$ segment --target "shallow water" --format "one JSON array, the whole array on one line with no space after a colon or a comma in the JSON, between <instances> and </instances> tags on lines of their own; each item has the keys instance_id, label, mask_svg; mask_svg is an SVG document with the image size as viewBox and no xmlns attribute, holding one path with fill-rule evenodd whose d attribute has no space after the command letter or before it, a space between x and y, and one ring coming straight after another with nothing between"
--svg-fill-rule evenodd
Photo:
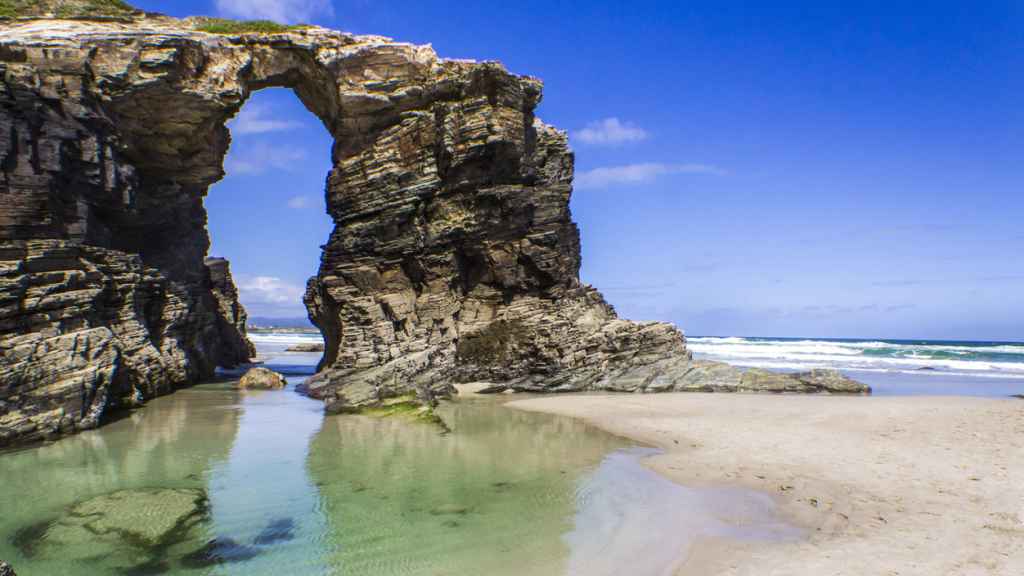
<instances>
[{"instance_id":1,"label":"shallow water","mask_svg":"<svg viewBox=\"0 0 1024 576\"><path fill-rule=\"evenodd\" d=\"M794 538L799 532L775 520L772 500L756 493L737 490L693 490L673 484L646 469L639 460L650 451L570 419L506 409L494 398L446 402L438 411L452 432L425 423L354 416L322 417L322 405L289 390L239 393L227 382L197 386L151 402L147 407L105 427L40 447L0 455L0 555L22 574L102 575L109 574L351 574L367 575L518 574L541 575L668 574L692 539L702 534L742 538ZM292 386L311 373L316 355L280 353L272 347L269 365L286 373Z\"/></svg>"}]
</instances>

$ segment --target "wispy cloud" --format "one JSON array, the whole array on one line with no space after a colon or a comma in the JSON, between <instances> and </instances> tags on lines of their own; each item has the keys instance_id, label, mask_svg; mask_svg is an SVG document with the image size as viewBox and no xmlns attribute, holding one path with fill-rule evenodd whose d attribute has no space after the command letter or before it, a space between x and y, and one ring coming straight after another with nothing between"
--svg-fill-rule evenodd
<instances>
[{"instance_id":1,"label":"wispy cloud","mask_svg":"<svg viewBox=\"0 0 1024 576\"><path fill-rule=\"evenodd\" d=\"M237 283L240 295L240 300L250 314L257 315L275 315L304 314L305 310L302 300L305 291L304 287L287 282L277 277L269 276L239 276Z\"/></svg>"},{"instance_id":2,"label":"wispy cloud","mask_svg":"<svg viewBox=\"0 0 1024 576\"><path fill-rule=\"evenodd\" d=\"M334 12L331 0L216 0L216 7L220 14L229 17L249 19L265 19L288 23L307 22L318 16L333 16Z\"/></svg>"},{"instance_id":3,"label":"wispy cloud","mask_svg":"<svg viewBox=\"0 0 1024 576\"><path fill-rule=\"evenodd\" d=\"M926 282L922 280L914 279L899 279L895 280L881 280L872 282L871 285L877 287L907 287L924 285Z\"/></svg>"},{"instance_id":4,"label":"wispy cloud","mask_svg":"<svg viewBox=\"0 0 1024 576\"><path fill-rule=\"evenodd\" d=\"M585 128L572 133L573 139L584 144L599 145L614 145L645 140L650 136L647 131L629 122L623 122L615 117L612 117L589 123Z\"/></svg>"},{"instance_id":5,"label":"wispy cloud","mask_svg":"<svg viewBox=\"0 0 1024 576\"><path fill-rule=\"evenodd\" d=\"M294 196L288 200L287 205L289 208L296 209L304 209L312 205L311 199L307 196Z\"/></svg>"},{"instance_id":6,"label":"wispy cloud","mask_svg":"<svg viewBox=\"0 0 1024 576\"><path fill-rule=\"evenodd\" d=\"M983 282L1011 282L1024 281L1024 274L1005 274L1001 275L984 276L977 279Z\"/></svg>"},{"instance_id":7,"label":"wispy cloud","mask_svg":"<svg viewBox=\"0 0 1024 576\"><path fill-rule=\"evenodd\" d=\"M228 122L228 127L233 134L258 134L291 130L301 127L301 122L277 119L273 118L268 107L254 103L245 106L237 116Z\"/></svg>"},{"instance_id":8,"label":"wispy cloud","mask_svg":"<svg viewBox=\"0 0 1024 576\"><path fill-rule=\"evenodd\" d=\"M296 163L306 158L306 150L284 146L276 146L265 143L250 144L237 149L233 148L225 163L225 169L230 174L239 174L254 175L261 174L270 169L289 170L295 170L299 168Z\"/></svg>"},{"instance_id":9,"label":"wispy cloud","mask_svg":"<svg viewBox=\"0 0 1024 576\"><path fill-rule=\"evenodd\" d=\"M591 189L604 188L617 184L633 184L647 182L666 175L685 174L724 175L725 171L714 166L701 164L638 163L619 166L597 168L577 173L575 180L575 186L579 189Z\"/></svg>"}]
</instances>

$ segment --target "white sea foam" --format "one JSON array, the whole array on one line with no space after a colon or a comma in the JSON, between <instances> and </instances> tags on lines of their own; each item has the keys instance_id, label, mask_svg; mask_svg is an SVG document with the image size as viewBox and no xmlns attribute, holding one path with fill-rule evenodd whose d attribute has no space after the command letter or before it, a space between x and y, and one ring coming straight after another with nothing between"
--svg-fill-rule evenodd
<instances>
[{"instance_id":1,"label":"white sea foam","mask_svg":"<svg viewBox=\"0 0 1024 576\"><path fill-rule=\"evenodd\" d=\"M813 368L834 368L844 370L879 371L909 373L978 376L1001 378L1024 378L1024 345L1012 344L917 342L752 339L733 337L696 337L688 339L688 346L699 357L726 361L740 366L790 370L803 370Z\"/></svg>"},{"instance_id":2,"label":"white sea foam","mask_svg":"<svg viewBox=\"0 0 1024 576\"><path fill-rule=\"evenodd\" d=\"M248 336L253 343L272 344L319 343L323 341L321 334L303 333L280 333L272 332L270 333L249 333Z\"/></svg>"}]
</instances>

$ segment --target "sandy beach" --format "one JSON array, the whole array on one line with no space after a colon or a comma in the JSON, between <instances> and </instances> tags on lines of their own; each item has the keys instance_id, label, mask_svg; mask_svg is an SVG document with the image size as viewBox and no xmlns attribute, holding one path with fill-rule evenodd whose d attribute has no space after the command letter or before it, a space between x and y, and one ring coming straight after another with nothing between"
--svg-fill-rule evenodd
<instances>
[{"instance_id":1,"label":"sandy beach","mask_svg":"<svg viewBox=\"0 0 1024 576\"><path fill-rule=\"evenodd\" d=\"M1024 400L951 397L868 397L665 394L661 395L574 395L512 400L513 408L577 417L610 432L662 448L665 452L644 461L654 470L682 484L693 486L743 486L773 494L784 518L808 530L808 538L790 543L699 542L680 554L686 558L676 575L922 575L1024 575Z\"/></svg>"}]
</instances>

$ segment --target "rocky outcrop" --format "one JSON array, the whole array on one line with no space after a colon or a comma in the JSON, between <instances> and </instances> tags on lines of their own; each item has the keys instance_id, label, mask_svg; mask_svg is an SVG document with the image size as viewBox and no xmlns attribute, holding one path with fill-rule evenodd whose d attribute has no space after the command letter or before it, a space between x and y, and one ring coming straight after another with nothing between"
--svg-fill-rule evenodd
<instances>
[{"instance_id":1,"label":"rocky outcrop","mask_svg":"<svg viewBox=\"0 0 1024 576\"><path fill-rule=\"evenodd\" d=\"M223 258L207 258L204 262L210 278L210 289L218 308L218 332L220 336L221 348L220 366L228 368L234 367L256 356L255 346L246 336L247 314L239 301L239 295L231 275L229 262Z\"/></svg>"},{"instance_id":2,"label":"rocky outcrop","mask_svg":"<svg viewBox=\"0 0 1024 576\"><path fill-rule=\"evenodd\" d=\"M239 388L244 389L254 389L273 390L282 389L287 386L286 380L281 374L265 368L259 367L251 369L245 373L239 381Z\"/></svg>"},{"instance_id":3,"label":"rocky outcrop","mask_svg":"<svg viewBox=\"0 0 1024 576\"><path fill-rule=\"evenodd\" d=\"M451 382L490 379L531 390L668 389L693 368L682 334L669 324L621 321L597 291L579 282L579 233L568 212L574 164L566 136L533 116L541 95L541 81L509 73L499 63L440 60L431 48L310 27L229 26L120 11L106 21L37 19L7 20L0 39L0 267L0 443L51 436L97 425L113 406L147 399L213 375L215 366L241 363L252 353L226 262L204 260L210 244L202 198L223 173L222 163L230 138L225 125L255 90L274 86L291 88L334 137L333 167L327 179L326 202L335 226L304 297L310 315L325 337L324 359L306 389L333 410L345 411L412 394L426 402L452 391Z\"/></svg>"},{"instance_id":4,"label":"rocky outcrop","mask_svg":"<svg viewBox=\"0 0 1024 576\"><path fill-rule=\"evenodd\" d=\"M590 389L623 392L727 392L817 393L866 394L872 392L869 386L846 377L837 371L820 369L802 373L779 373L758 369L744 370L724 363L702 360L680 361L672 356L653 363L609 371L602 381ZM512 380L503 383L486 386L477 393L484 394L499 393L504 391L535 392L551 391L544 381Z\"/></svg>"},{"instance_id":5,"label":"rocky outcrop","mask_svg":"<svg viewBox=\"0 0 1024 576\"><path fill-rule=\"evenodd\" d=\"M5 562L0 561L0 576L16 576L16 574L11 566Z\"/></svg>"},{"instance_id":6,"label":"rocky outcrop","mask_svg":"<svg viewBox=\"0 0 1024 576\"><path fill-rule=\"evenodd\" d=\"M289 352L318 353L321 353L325 351L325 345L321 343L301 343L289 347L284 351Z\"/></svg>"}]
</instances>

